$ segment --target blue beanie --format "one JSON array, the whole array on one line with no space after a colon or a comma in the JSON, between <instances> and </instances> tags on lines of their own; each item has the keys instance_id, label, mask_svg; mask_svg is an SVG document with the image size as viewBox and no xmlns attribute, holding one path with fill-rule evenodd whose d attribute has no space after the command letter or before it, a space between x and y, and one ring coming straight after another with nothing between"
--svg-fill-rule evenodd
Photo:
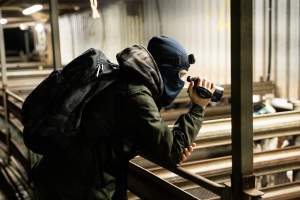
<instances>
[{"instance_id":1,"label":"blue beanie","mask_svg":"<svg viewBox=\"0 0 300 200\"><path fill-rule=\"evenodd\" d=\"M160 106L165 107L171 104L171 103L176 97L184 86L184 81L181 80L178 74L179 70L188 70L191 64L195 63L194 55L188 55L185 49L175 40L171 38L164 36L159 37L154 37L149 41L147 49L150 52L158 66L164 85L164 90L162 95L160 98Z\"/></svg>"},{"instance_id":2,"label":"blue beanie","mask_svg":"<svg viewBox=\"0 0 300 200\"><path fill-rule=\"evenodd\" d=\"M161 37L154 37L149 41L147 49L151 54L155 60L159 68L166 66L180 69L184 69L188 70L190 66L190 64L194 64L195 63L195 59L193 54L188 55L186 51L181 44L180 44L174 39L169 37L163 36L159 36Z\"/></svg>"}]
</instances>

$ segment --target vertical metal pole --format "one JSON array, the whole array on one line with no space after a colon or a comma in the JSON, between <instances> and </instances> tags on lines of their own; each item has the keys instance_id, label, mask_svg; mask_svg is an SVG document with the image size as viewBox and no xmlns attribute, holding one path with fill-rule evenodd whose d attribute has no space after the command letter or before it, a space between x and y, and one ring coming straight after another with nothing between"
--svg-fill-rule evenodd
<instances>
[{"instance_id":1,"label":"vertical metal pole","mask_svg":"<svg viewBox=\"0 0 300 200\"><path fill-rule=\"evenodd\" d=\"M29 60L30 52L29 37L29 32L30 31L26 30L24 32L25 48L25 52L27 61Z\"/></svg>"},{"instance_id":2,"label":"vertical metal pole","mask_svg":"<svg viewBox=\"0 0 300 200\"><path fill-rule=\"evenodd\" d=\"M262 61L263 69L263 73L262 76L264 81L266 77L266 76L267 59L265 58L267 57L266 52L267 34L267 27L266 18L267 14L266 9L266 1L268 0L262 0L263 4L263 10L262 8L263 12L262 19L259 20L262 20L263 24L263 28L262 30L263 34L262 39Z\"/></svg>"},{"instance_id":3,"label":"vertical metal pole","mask_svg":"<svg viewBox=\"0 0 300 200\"><path fill-rule=\"evenodd\" d=\"M61 67L61 60L60 43L59 32L58 13L58 4L57 0L49 0L50 8L50 15L51 21L50 19L51 25L52 44L53 58L53 63L54 69L57 69Z\"/></svg>"},{"instance_id":4,"label":"vertical metal pole","mask_svg":"<svg viewBox=\"0 0 300 200\"><path fill-rule=\"evenodd\" d=\"M253 46L252 48L253 22L253 9L252 0L231 0L231 81L231 87L232 107L231 106L232 123L232 178L231 176L233 195L233 199L237 199L241 200L246 198L242 195L244 189L255 187L255 178L253 175L253 128L252 105L253 60Z\"/></svg>"},{"instance_id":5,"label":"vertical metal pole","mask_svg":"<svg viewBox=\"0 0 300 200\"><path fill-rule=\"evenodd\" d=\"M273 43L274 49L274 72L273 70L274 76L274 80L273 80L277 85L278 77L278 57L281 57L279 56L278 55L278 38L279 34L278 27L279 22L278 19L278 1L274 1L273 4L274 2L274 45ZM278 96L278 90L275 90L275 96ZM300 95L299 96L300 98Z\"/></svg>"},{"instance_id":6,"label":"vertical metal pole","mask_svg":"<svg viewBox=\"0 0 300 200\"><path fill-rule=\"evenodd\" d=\"M300 36L300 31L299 29L298 31L298 60L299 58L298 63L298 71L299 69L298 74L298 99L300 99L300 38L299 40ZM298 21L298 26L300 30L300 13L300 12L298 12L299 16ZM300 7L300 2L298 2L298 8L297 8L299 11Z\"/></svg>"},{"instance_id":7,"label":"vertical metal pole","mask_svg":"<svg viewBox=\"0 0 300 200\"><path fill-rule=\"evenodd\" d=\"M267 81L270 81L271 77L271 73L272 57L272 8L273 10L272 5L272 0L269 0L269 5L268 9L269 15L269 36L268 40L269 39L268 56L268 68Z\"/></svg>"},{"instance_id":8,"label":"vertical metal pole","mask_svg":"<svg viewBox=\"0 0 300 200\"><path fill-rule=\"evenodd\" d=\"M159 25L159 35L163 35L163 29L162 20L161 13L161 9L159 1L160 0L156 0L155 2L157 13Z\"/></svg>"},{"instance_id":9,"label":"vertical metal pole","mask_svg":"<svg viewBox=\"0 0 300 200\"><path fill-rule=\"evenodd\" d=\"M291 18L291 2L292 1L288 0L286 2L286 13L287 17L286 24L286 59L286 98L290 99L290 76L290 67L290 48L291 30L291 22L290 24Z\"/></svg>"},{"instance_id":10,"label":"vertical metal pole","mask_svg":"<svg viewBox=\"0 0 300 200\"><path fill-rule=\"evenodd\" d=\"M10 141L11 135L9 129L8 122L8 118L7 99L7 92L6 94L7 86L6 62L5 47L5 43L4 36L3 27L0 23L0 40L1 66L2 80L3 104L5 121L4 124L4 129L6 136L7 154L7 158L6 163L9 163L10 157ZM2 12L0 9L0 20L2 17Z\"/></svg>"}]
</instances>

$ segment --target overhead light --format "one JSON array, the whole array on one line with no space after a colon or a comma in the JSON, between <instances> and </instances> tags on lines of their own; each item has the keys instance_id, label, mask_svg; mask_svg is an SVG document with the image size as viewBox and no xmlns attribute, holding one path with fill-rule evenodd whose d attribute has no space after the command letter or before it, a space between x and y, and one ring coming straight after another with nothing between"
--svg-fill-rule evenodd
<instances>
[{"instance_id":1,"label":"overhead light","mask_svg":"<svg viewBox=\"0 0 300 200\"><path fill-rule=\"evenodd\" d=\"M8 20L6 18L2 18L1 17L0 22L2 25L7 24Z\"/></svg>"},{"instance_id":2,"label":"overhead light","mask_svg":"<svg viewBox=\"0 0 300 200\"><path fill-rule=\"evenodd\" d=\"M34 5L23 10L22 13L25 15L30 15L43 9L43 6L39 4L35 4L37 5Z\"/></svg>"},{"instance_id":3,"label":"overhead light","mask_svg":"<svg viewBox=\"0 0 300 200\"><path fill-rule=\"evenodd\" d=\"M74 6L74 10L76 11L80 10L80 7L78 6Z\"/></svg>"},{"instance_id":4,"label":"overhead light","mask_svg":"<svg viewBox=\"0 0 300 200\"><path fill-rule=\"evenodd\" d=\"M24 24L20 24L19 27L21 30L27 30L28 28L29 27Z\"/></svg>"},{"instance_id":5,"label":"overhead light","mask_svg":"<svg viewBox=\"0 0 300 200\"><path fill-rule=\"evenodd\" d=\"M44 28L43 24L36 24L35 26L35 30L38 32L42 32L44 29Z\"/></svg>"}]
</instances>

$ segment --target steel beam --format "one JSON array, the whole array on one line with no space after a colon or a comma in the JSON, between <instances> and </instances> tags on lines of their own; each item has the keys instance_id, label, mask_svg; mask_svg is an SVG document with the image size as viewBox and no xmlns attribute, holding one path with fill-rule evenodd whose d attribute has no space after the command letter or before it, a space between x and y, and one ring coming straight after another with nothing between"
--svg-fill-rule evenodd
<instances>
[{"instance_id":1,"label":"steel beam","mask_svg":"<svg viewBox=\"0 0 300 200\"><path fill-rule=\"evenodd\" d=\"M261 81L259 82L254 82L253 85L253 94L262 95L264 95L270 93L274 93L276 88L276 85L271 81ZM190 99L187 94L187 88L183 88L173 103L176 104L185 104L190 102ZM231 85L229 84L223 84L225 85L220 85L224 88L224 92L223 97L226 98L230 97L231 93Z\"/></svg>"},{"instance_id":2,"label":"steel beam","mask_svg":"<svg viewBox=\"0 0 300 200\"><path fill-rule=\"evenodd\" d=\"M53 63L54 69L62 68L61 67L61 61L60 42L59 31L58 14L59 10L58 9L58 4L57 0L49 0L50 10L51 27L52 43L53 59Z\"/></svg>"},{"instance_id":3,"label":"steel beam","mask_svg":"<svg viewBox=\"0 0 300 200\"><path fill-rule=\"evenodd\" d=\"M6 92L7 88L7 76L6 61L5 42L4 34L3 29L3 27L0 23L0 41L1 67L1 72L3 99L4 115L5 121L4 125L4 129L3 129L6 135L7 154L6 163L9 163L10 159L10 142L11 134L9 130L8 122L9 120L7 104L7 96ZM0 20L2 17L2 12L0 8Z\"/></svg>"},{"instance_id":4,"label":"steel beam","mask_svg":"<svg viewBox=\"0 0 300 200\"><path fill-rule=\"evenodd\" d=\"M233 196L234 199L249 199L244 196L244 191L255 187L255 178L253 175L253 127L252 106L253 62L253 49L252 45L253 25L253 4L252 0L231 0L230 6L231 14L231 89L232 105L231 109L232 121L232 170L232 176L231 181Z\"/></svg>"},{"instance_id":5,"label":"steel beam","mask_svg":"<svg viewBox=\"0 0 300 200\"><path fill-rule=\"evenodd\" d=\"M20 69L19 68L23 69L26 68L24 69L31 68L37 68L41 66L41 67L46 68L47 66L47 68L50 66L43 62L15 62L17 63L13 62L15 63L8 63L6 64L7 68L11 69L12 68L16 68ZM1 64L0 66L1 68Z\"/></svg>"},{"instance_id":6,"label":"steel beam","mask_svg":"<svg viewBox=\"0 0 300 200\"><path fill-rule=\"evenodd\" d=\"M0 48L1 56L0 54L1 58L1 71L3 76L2 77L2 84L5 85L6 85L7 80L6 73L6 63L5 46L5 42L3 28L3 26L0 22ZM0 20L2 17L2 12L0 9Z\"/></svg>"},{"instance_id":7,"label":"steel beam","mask_svg":"<svg viewBox=\"0 0 300 200\"><path fill-rule=\"evenodd\" d=\"M30 51L29 36L29 31L27 30L25 30L24 33L25 49L26 59L27 62L29 59L30 55Z\"/></svg>"},{"instance_id":8,"label":"steel beam","mask_svg":"<svg viewBox=\"0 0 300 200\"><path fill-rule=\"evenodd\" d=\"M179 188L161 179L150 172L132 163L129 163L128 178L128 186L131 191L143 199L147 200L156 199L160 200L161 199L174 199L174 200L178 199L197 200L197 198L185 192Z\"/></svg>"},{"instance_id":9,"label":"steel beam","mask_svg":"<svg viewBox=\"0 0 300 200\"><path fill-rule=\"evenodd\" d=\"M290 148L283 149L271 150L271 151L255 153L254 162L255 170L255 174L260 175L272 174L291 170L300 169L300 159L299 155L300 151L300 147L288 147ZM225 178L229 176L232 167L231 156L226 156L207 160L200 160L186 163L182 165L182 168L190 172L207 178L213 181L218 182ZM184 180L175 174L161 167L157 168L148 169L153 173L164 180L178 184Z\"/></svg>"},{"instance_id":10,"label":"steel beam","mask_svg":"<svg viewBox=\"0 0 300 200\"><path fill-rule=\"evenodd\" d=\"M300 197L300 182L298 181L296 182L288 183L275 186L267 188L263 188L262 191L266 194L262 196L264 200L283 200L281 199L288 200L298 200Z\"/></svg>"}]
</instances>

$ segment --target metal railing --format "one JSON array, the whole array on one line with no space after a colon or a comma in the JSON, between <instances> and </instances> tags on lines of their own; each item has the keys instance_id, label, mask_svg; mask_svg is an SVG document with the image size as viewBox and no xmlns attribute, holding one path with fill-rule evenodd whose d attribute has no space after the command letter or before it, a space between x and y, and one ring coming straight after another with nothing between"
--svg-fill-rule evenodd
<instances>
[{"instance_id":1,"label":"metal railing","mask_svg":"<svg viewBox=\"0 0 300 200\"><path fill-rule=\"evenodd\" d=\"M208 179L201 176L197 175L191 173L179 166L175 167L169 167L168 165L167 169L181 176L194 182L202 187L207 189L211 191L220 196L222 200L231 199L230 194L231 196L231 191L230 186L225 185L216 183ZM21 104L25 101L20 98L15 94L8 90L6 90L4 95L0 99L3 106L6 101L6 109L9 117L9 113L12 113L17 119L21 120L20 110L21 108ZM28 150L27 155L22 152L17 146L19 145L15 145L11 138L7 144L7 148L10 148L8 156L9 157L12 155L18 159L26 169L27 173L29 173L30 168L34 154ZM163 182L167 190L165 191L171 190L164 195L169 195L171 191L175 191L178 200L181 195L192 198L196 198L182 190L170 184L163 181L154 175L152 177L148 175L148 179L155 179ZM139 169L145 176L149 172L142 168L138 168L137 166L131 163L129 169L133 171ZM254 197L253 194L244 194L250 197ZM129 188L133 190L138 193L134 188ZM128 174L133 174L130 170ZM8 123L12 124L10 123L8 117ZM5 132L2 136L6 135Z\"/></svg>"},{"instance_id":2,"label":"metal railing","mask_svg":"<svg viewBox=\"0 0 300 200\"><path fill-rule=\"evenodd\" d=\"M130 190L144 199L153 199L154 195L156 199L199 199L176 186L160 178L154 173L143 168L131 162L130 161L129 170L129 178L128 185ZM206 178L190 172L189 170L185 169L184 166L170 167L165 165L166 169L210 191L218 195L222 199L235 199L231 197L231 188L230 184L220 184ZM20 144L17 144L11 137L9 146L11 155L22 164L27 173L29 173L34 154L30 151L26 152L22 149L20 149ZM5 95L7 100L7 108L8 116L13 116L19 120L21 119L20 110L24 100L8 90L7 90ZM262 193L254 189L250 190L245 190L245 195L252 199L259 197ZM283 155L286 151L289 155L298 150L293 148L281 151L279 150L273 151L279 155ZM0 140L5 142L6 134L0 132ZM274 156L274 152L260 153L258 154L269 154L269 156ZM0 96L0 104L4 104L3 96ZM8 118L9 125L13 125L15 123ZM293 113L289 113L293 116L295 116L297 112ZM267 169L261 169L262 173ZM293 158L294 161L300 159ZM284 164L282 161L282 165L284 168ZM226 162L229 162L229 157ZM228 174L229 167L226 173ZM22 131L20 127L17 128ZM286 114L282 113L281 116Z\"/></svg>"}]
</instances>

